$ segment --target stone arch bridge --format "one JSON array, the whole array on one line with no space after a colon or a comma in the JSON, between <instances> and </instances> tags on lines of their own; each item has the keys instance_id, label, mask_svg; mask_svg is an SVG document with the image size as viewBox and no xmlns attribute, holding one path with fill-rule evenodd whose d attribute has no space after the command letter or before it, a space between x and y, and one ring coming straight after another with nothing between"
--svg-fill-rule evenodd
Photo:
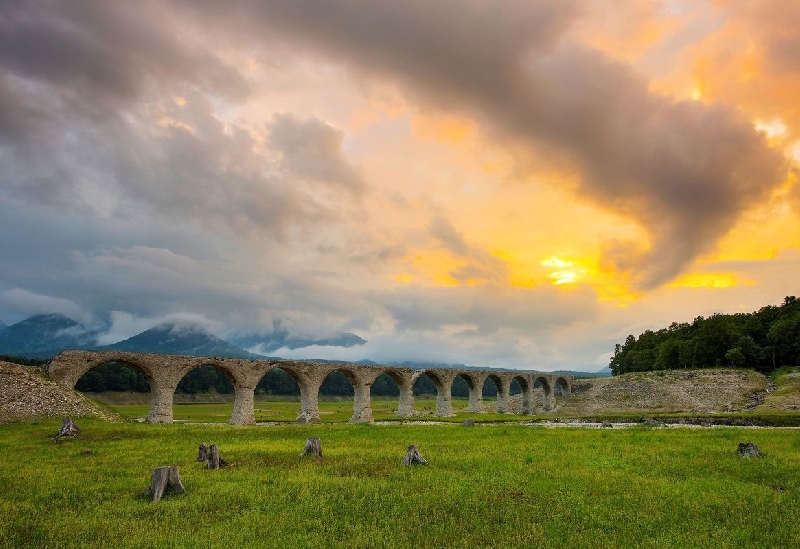
<instances>
[{"instance_id":1,"label":"stone arch bridge","mask_svg":"<svg viewBox=\"0 0 800 549\"><path fill-rule=\"evenodd\" d=\"M169 355L127 352L70 350L63 352L52 359L48 366L50 377L73 389L79 379L92 368L111 362L122 363L141 371L151 387L151 405L147 421L153 423L171 423L174 392L182 378L193 369L202 366L211 366L222 372L231 382L235 391L234 408L230 423L236 425L255 424L254 391L261 378L274 369L284 370L296 380L300 389L300 408L297 423L314 423L320 421L318 397L321 384L330 373L338 370L349 380L354 389L353 412L350 422L359 423L372 421L370 390L373 383L381 373L386 373L396 382L400 392L397 413L402 418L415 416L413 386L419 376L426 375L433 381L437 391L436 416L443 417L454 415L451 399L452 384L459 375L465 380L469 390L468 412L483 412L482 388L487 379L492 379L497 385L497 413L508 413L510 386L516 379L522 388L521 409L523 414L534 414L534 385L540 385L544 393L541 408L546 411L554 409L556 389L563 395L570 395L574 380L573 376L551 374L529 371L507 371L437 368L418 370L406 367L264 359L247 359Z\"/></svg>"}]
</instances>

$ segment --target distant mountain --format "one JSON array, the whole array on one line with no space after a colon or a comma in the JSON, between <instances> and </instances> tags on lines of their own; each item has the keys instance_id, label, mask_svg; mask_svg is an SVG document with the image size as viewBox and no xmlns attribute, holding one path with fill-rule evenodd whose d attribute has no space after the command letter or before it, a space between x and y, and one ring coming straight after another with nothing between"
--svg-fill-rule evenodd
<instances>
[{"instance_id":1,"label":"distant mountain","mask_svg":"<svg viewBox=\"0 0 800 549\"><path fill-rule=\"evenodd\" d=\"M31 358L50 358L65 349L83 349L95 347L98 334L62 314L50 314L33 316L0 331L0 354L4 355Z\"/></svg>"},{"instance_id":2,"label":"distant mountain","mask_svg":"<svg viewBox=\"0 0 800 549\"><path fill-rule=\"evenodd\" d=\"M439 363L427 362L404 361L391 363L393 365L407 367L417 370L439 368L465 370L498 371L502 372L515 370L515 368L487 367L488 366L470 366L459 363ZM597 372L591 372L567 370L561 370L546 372L542 372L557 375L571 375L577 378L609 377L611 374L611 370L607 367ZM368 364L378 364L369 360L362 360L357 363Z\"/></svg>"},{"instance_id":3,"label":"distant mountain","mask_svg":"<svg viewBox=\"0 0 800 549\"><path fill-rule=\"evenodd\" d=\"M576 378L592 378L611 377L611 372L604 369L599 371L593 372L584 371L564 370L560 370L548 372L552 374L563 375L570 375Z\"/></svg>"},{"instance_id":4,"label":"distant mountain","mask_svg":"<svg viewBox=\"0 0 800 549\"><path fill-rule=\"evenodd\" d=\"M98 350L111 350L166 354L177 354L193 356L209 356L243 358L254 358L258 357L221 339L209 332L199 325L187 323L166 323L154 327L128 339L109 345L98 347Z\"/></svg>"},{"instance_id":5,"label":"distant mountain","mask_svg":"<svg viewBox=\"0 0 800 549\"><path fill-rule=\"evenodd\" d=\"M8 326L7 326L4 322L0 321L0 332L4 331Z\"/></svg>"},{"instance_id":6,"label":"distant mountain","mask_svg":"<svg viewBox=\"0 0 800 549\"><path fill-rule=\"evenodd\" d=\"M233 344L246 349L250 349L262 355L273 352L281 348L294 349L317 346L351 347L365 344L366 340L352 333L346 332L339 332L326 337L303 337L290 335L288 329L282 327L280 321L274 321L273 326L273 332L265 334L250 334L242 335L231 338Z\"/></svg>"}]
</instances>

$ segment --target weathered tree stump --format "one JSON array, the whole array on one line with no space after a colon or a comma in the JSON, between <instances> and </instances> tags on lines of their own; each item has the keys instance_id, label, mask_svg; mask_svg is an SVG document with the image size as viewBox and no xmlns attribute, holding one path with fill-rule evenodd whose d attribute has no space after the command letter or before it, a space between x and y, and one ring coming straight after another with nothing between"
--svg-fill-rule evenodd
<instances>
[{"instance_id":1,"label":"weathered tree stump","mask_svg":"<svg viewBox=\"0 0 800 549\"><path fill-rule=\"evenodd\" d=\"M205 462L207 459L208 451L208 447L205 442L202 442L199 446L198 453L197 462Z\"/></svg>"},{"instance_id":2,"label":"weathered tree stump","mask_svg":"<svg viewBox=\"0 0 800 549\"><path fill-rule=\"evenodd\" d=\"M178 493L185 493L185 489L182 484L180 479L178 466L165 466L155 468L152 473L150 486L146 487L143 493L143 497L152 497L153 502L158 502L167 490Z\"/></svg>"},{"instance_id":3,"label":"weathered tree stump","mask_svg":"<svg viewBox=\"0 0 800 549\"><path fill-rule=\"evenodd\" d=\"M304 448L300 455L302 457L310 454L318 457L322 457L321 439L317 437L306 439L306 443Z\"/></svg>"},{"instance_id":4,"label":"weathered tree stump","mask_svg":"<svg viewBox=\"0 0 800 549\"><path fill-rule=\"evenodd\" d=\"M409 466L417 464L423 465L427 465L428 463L421 455L416 445L413 444L408 446L407 452L403 460L403 466Z\"/></svg>"},{"instance_id":5,"label":"weathered tree stump","mask_svg":"<svg viewBox=\"0 0 800 549\"><path fill-rule=\"evenodd\" d=\"M53 435L53 439L58 442L62 439L67 437L76 436L80 431L80 429L74 421L70 418L64 418L61 425L60 429Z\"/></svg>"},{"instance_id":6,"label":"weathered tree stump","mask_svg":"<svg viewBox=\"0 0 800 549\"><path fill-rule=\"evenodd\" d=\"M200 444L198 451L198 456L197 461L199 462L206 461L206 469L218 469L218 468L230 465L230 463L219 455L219 451L216 444L207 445L204 442Z\"/></svg>"},{"instance_id":7,"label":"weathered tree stump","mask_svg":"<svg viewBox=\"0 0 800 549\"><path fill-rule=\"evenodd\" d=\"M761 452L755 444L751 442L745 443L739 443L737 451L740 457L762 457Z\"/></svg>"}]
</instances>

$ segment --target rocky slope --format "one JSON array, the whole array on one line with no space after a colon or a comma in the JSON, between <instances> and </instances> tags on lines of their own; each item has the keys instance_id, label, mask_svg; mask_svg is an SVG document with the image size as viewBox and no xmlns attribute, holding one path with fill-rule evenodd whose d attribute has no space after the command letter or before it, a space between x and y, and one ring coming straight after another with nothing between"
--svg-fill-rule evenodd
<instances>
[{"instance_id":1,"label":"rocky slope","mask_svg":"<svg viewBox=\"0 0 800 549\"><path fill-rule=\"evenodd\" d=\"M40 370L33 368L0 361L0 423L23 418L44 417L79 417L94 416L109 420L119 419L116 415L102 408L82 395L46 378Z\"/></svg>"},{"instance_id":2,"label":"rocky slope","mask_svg":"<svg viewBox=\"0 0 800 549\"><path fill-rule=\"evenodd\" d=\"M586 380L577 380L570 398L560 401L556 411L561 414L582 415L617 413L712 413L748 411L763 402L767 387L767 377L751 370L731 369L708 369L704 370L683 370L626 374L621 376Z\"/></svg>"}]
</instances>

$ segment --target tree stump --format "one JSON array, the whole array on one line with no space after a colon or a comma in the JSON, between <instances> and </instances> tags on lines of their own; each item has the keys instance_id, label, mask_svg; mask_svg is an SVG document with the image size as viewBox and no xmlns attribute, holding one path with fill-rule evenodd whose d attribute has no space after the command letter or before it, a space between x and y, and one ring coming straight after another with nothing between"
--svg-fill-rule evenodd
<instances>
[{"instance_id":1,"label":"tree stump","mask_svg":"<svg viewBox=\"0 0 800 549\"><path fill-rule=\"evenodd\" d=\"M165 466L155 468L152 473L150 486L146 487L143 493L144 497L152 497L153 502L158 502L167 489L177 493L185 493L185 489L182 484L180 479L178 466Z\"/></svg>"},{"instance_id":2,"label":"tree stump","mask_svg":"<svg viewBox=\"0 0 800 549\"><path fill-rule=\"evenodd\" d=\"M302 457L310 454L318 457L322 457L321 439L317 437L306 439L306 443L304 448L300 455Z\"/></svg>"},{"instance_id":3,"label":"tree stump","mask_svg":"<svg viewBox=\"0 0 800 549\"><path fill-rule=\"evenodd\" d=\"M62 439L67 437L76 436L80 431L80 429L74 421L70 418L64 418L62 421L61 427L53 437L56 442L58 442Z\"/></svg>"},{"instance_id":4,"label":"tree stump","mask_svg":"<svg viewBox=\"0 0 800 549\"><path fill-rule=\"evenodd\" d=\"M209 449L205 442L202 442L199 446L198 453L197 462L204 462L207 460L208 450Z\"/></svg>"},{"instance_id":5,"label":"tree stump","mask_svg":"<svg viewBox=\"0 0 800 549\"><path fill-rule=\"evenodd\" d=\"M416 445L413 444L408 446L407 452L403 460L403 466L409 466L417 464L423 465L427 465L428 463L421 455Z\"/></svg>"},{"instance_id":6,"label":"tree stump","mask_svg":"<svg viewBox=\"0 0 800 549\"><path fill-rule=\"evenodd\" d=\"M199 462L206 461L206 468L209 469L219 469L218 468L230 465L230 463L219 455L219 451L216 444L207 445L204 442L200 444L198 451L198 456L197 461Z\"/></svg>"},{"instance_id":7,"label":"tree stump","mask_svg":"<svg viewBox=\"0 0 800 549\"><path fill-rule=\"evenodd\" d=\"M751 442L745 443L739 443L737 451L740 457L762 457L761 452L755 444Z\"/></svg>"}]
</instances>

